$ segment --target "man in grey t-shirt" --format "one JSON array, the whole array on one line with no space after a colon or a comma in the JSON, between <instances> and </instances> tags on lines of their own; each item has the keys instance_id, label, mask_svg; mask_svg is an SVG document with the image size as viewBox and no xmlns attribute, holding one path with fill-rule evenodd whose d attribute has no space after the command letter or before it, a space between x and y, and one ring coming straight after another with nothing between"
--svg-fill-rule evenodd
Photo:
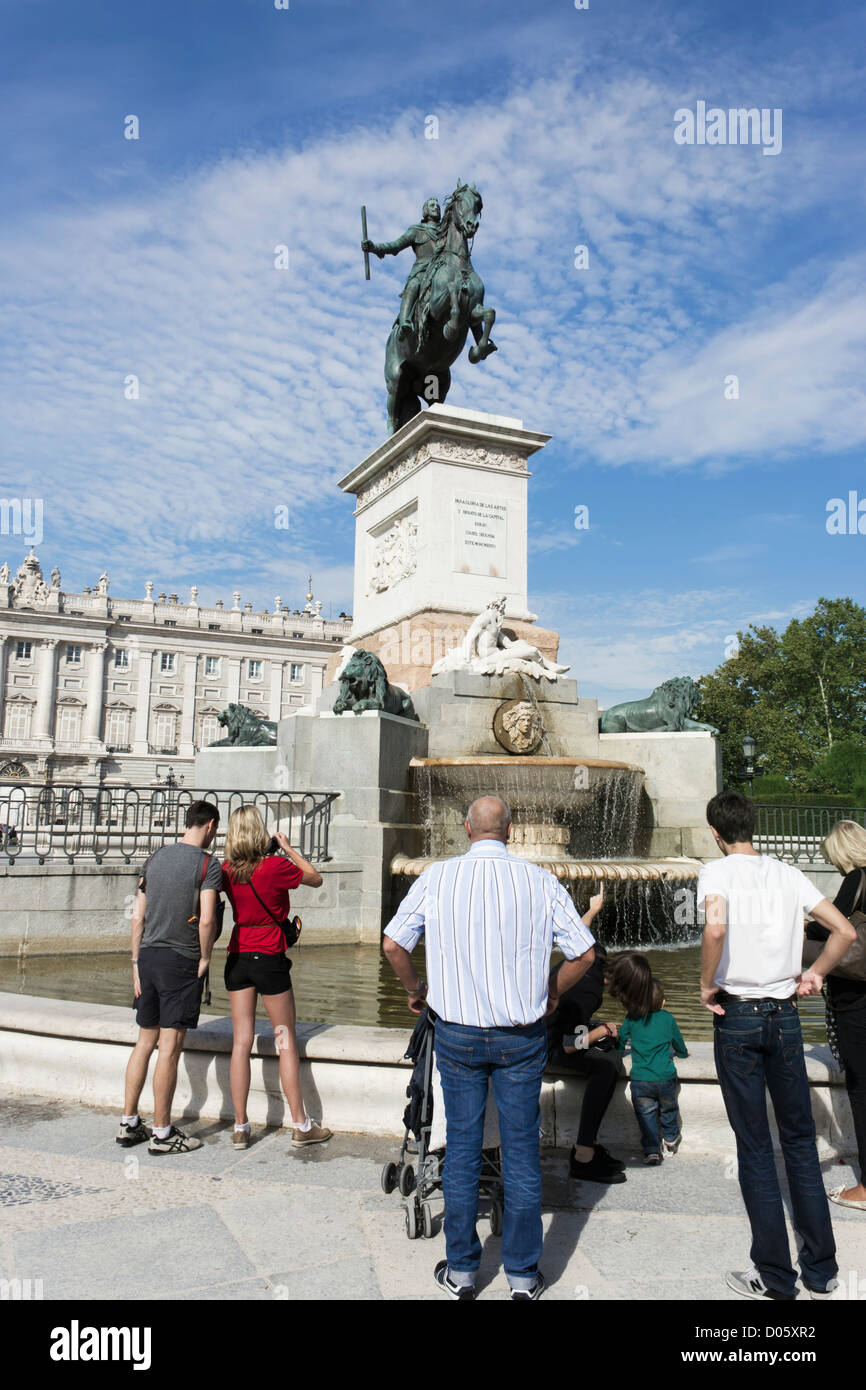
<instances>
[{"instance_id":1,"label":"man in grey t-shirt","mask_svg":"<svg viewBox=\"0 0 866 1390\"><path fill-rule=\"evenodd\" d=\"M171 1123L170 1115L177 1077L177 1070L186 1030L197 1026L204 982L217 932L217 901L222 879L219 861L207 851L217 832L220 812L214 804L196 800L186 810L186 833L180 843L161 847L147 861L142 870L132 921L132 951L134 1007L140 1032L126 1071L125 1111L115 1141L126 1148L149 1139L149 1153L186 1153L201 1146L201 1141L185 1135ZM137 1106L147 1077L150 1058L157 1045L159 1049L153 1084L154 1100L154 1125L152 1134L139 1118Z\"/></svg>"}]
</instances>

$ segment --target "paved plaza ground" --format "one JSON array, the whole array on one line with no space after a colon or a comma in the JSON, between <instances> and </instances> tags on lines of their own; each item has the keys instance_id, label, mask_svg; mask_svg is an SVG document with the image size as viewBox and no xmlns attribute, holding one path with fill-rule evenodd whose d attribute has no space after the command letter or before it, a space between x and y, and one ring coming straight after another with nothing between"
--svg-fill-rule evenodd
<instances>
[{"instance_id":1,"label":"paved plaza ground","mask_svg":"<svg viewBox=\"0 0 866 1390\"><path fill-rule=\"evenodd\" d=\"M398 1151L392 1140L345 1134L316 1149L293 1151L287 1131L254 1129L254 1141L245 1153L234 1152L226 1122L192 1121L184 1127L204 1140L204 1148L183 1157L152 1157L143 1145L127 1151L114 1144L118 1112L39 1100L7 1099L0 1104L0 1278L41 1280L44 1299L268 1300L272 1299L443 1300L432 1280L433 1267L444 1255L444 1236L410 1242L405 1235L399 1193L386 1196L380 1189L380 1166ZM613 1186L568 1181L566 1154L547 1150L543 1156L545 1248L542 1266L550 1284L546 1299L740 1300L724 1286L724 1270L748 1267L749 1232L730 1156L689 1154L687 1135L680 1153L657 1169L644 1168L639 1153L620 1154L628 1162L626 1183ZM866 1214L833 1207L841 1274L847 1297L866 1274ZM478 1225L484 1248L479 1287L481 1299L507 1300L507 1287L499 1263L500 1244L484 1219ZM849 1165L824 1164L828 1188L854 1180Z\"/></svg>"}]
</instances>

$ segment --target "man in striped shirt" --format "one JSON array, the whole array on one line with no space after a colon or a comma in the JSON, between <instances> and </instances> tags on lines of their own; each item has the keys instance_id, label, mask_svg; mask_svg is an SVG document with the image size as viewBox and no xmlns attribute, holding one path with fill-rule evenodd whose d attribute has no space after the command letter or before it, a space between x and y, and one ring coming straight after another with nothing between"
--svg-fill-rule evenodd
<instances>
[{"instance_id":1,"label":"man in striped shirt","mask_svg":"<svg viewBox=\"0 0 866 1390\"><path fill-rule=\"evenodd\" d=\"M545 1286L538 1265L542 1247L541 1176L539 1156L540 1092L547 1051L545 1016L555 1007L559 994L574 985L594 961L593 938L588 929L602 902L598 894L582 922L564 887L545 868L506 853L512 814L501 798L486 795L470 806L465 825L471 846L464 855L434 864L419 877L385 931L384 952L408 992L410 1009L420 1013L425 996L435 1016L435 1048L445 1104L447 1153L443 1176L447 1259L436 1266L435 1282L455 1299L472 1300L481 1251L476 1225L483 1128L489 1077L499 1114L505 1192L502 1255L513 1301L536 1300ZM410 956L422 934L426 934L426 986L419 978ZM554 943L567 958L555 978L550 976L550 956Z\"/></svg>"}]
</instances>

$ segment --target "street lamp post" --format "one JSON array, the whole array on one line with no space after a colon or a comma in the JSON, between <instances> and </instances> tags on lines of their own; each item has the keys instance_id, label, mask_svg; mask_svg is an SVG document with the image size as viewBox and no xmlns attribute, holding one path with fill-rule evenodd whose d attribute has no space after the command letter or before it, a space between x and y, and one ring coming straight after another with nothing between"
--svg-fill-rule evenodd
<instances>
[{"instance_id":1,"label":"street lamp post","mask_svg":"<svg viewBox=\"0 0 866 1390\"><path fill-rule=\"evenodd\" d=\"M755 765L754 761L755 757L757 744L755 738L747 733L742 740L742 747L745 763L743 774L748 780L749 786L749 796L753 796L753 780L756 774Z\"/></svg>"}]
</instances>

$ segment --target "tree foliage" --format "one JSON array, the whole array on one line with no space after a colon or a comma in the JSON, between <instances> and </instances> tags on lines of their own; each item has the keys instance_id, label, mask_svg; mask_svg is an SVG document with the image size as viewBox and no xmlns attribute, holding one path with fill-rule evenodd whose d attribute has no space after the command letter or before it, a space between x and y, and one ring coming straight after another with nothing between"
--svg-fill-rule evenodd
<instances>
[{"instance_id":1,"label":"tree foliage","mask_svg":"<svg viewBox=\"0 0 866 1390\"><path fill-rule=\"evenodd\" d=\"M697 717L720 727L726 784L737 782L743 768L742 737L749 732L757 741L759 765L767 773L784 776L794 791L840 790L848 793L864 774L855 749L866 748L866 610L849 599L820 599L810 617L792 620L781 633L769 626L752 626L744 633L738 633L739 650L712 673L700 679L701 709ZM832 753L839 743L846 745L842 752ZM846 787L838 786L847 777L852 779Z\"/></svg>"}]
</instances>

